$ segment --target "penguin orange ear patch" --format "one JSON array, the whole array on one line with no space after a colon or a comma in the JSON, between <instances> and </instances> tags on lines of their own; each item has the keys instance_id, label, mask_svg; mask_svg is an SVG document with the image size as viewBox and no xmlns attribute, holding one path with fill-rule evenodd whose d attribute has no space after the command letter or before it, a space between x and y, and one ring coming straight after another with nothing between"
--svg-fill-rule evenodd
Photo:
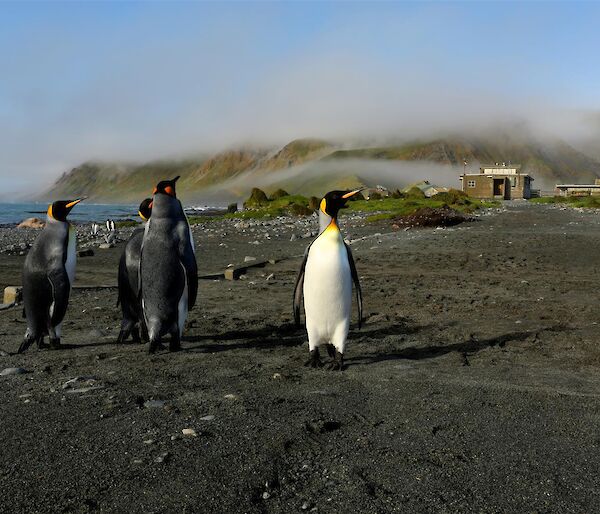
<instances>
[{"instance_id":1,"label":"penguin orange ear patch","mask_svg":"<svg viewBox=\"0 0 600 514\"><path fill-rule=\"evenodd\" d=\"M324 197L321 201L320 206L320 210L324 213L326 213L326 201Z\"/></svg>"},{"instance_id":2,"label":"penguin orange ear patch","mask_svg":"<svg viewBox=\"0 0 600 514\"><path fill-rule=\"evenodd\" d=\"M168 186L166 187L165 188L165 193L169 195L174 197L175 195L175 193L173 187L169 186Z\"/></svg>"}]
</instances>

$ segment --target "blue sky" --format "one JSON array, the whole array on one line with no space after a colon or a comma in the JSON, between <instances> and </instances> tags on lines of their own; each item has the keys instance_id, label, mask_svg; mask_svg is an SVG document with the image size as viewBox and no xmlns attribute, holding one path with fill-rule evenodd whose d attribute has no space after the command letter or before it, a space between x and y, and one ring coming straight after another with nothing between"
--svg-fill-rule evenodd
<instances>
[{"instance_id":1,"label":"blue sky","mask_svg":"<svg viewBox=\"0 0 600 514\"><path fill-rule=\"evenodd\" d=\"M1 2L0 7L0 171L12 191L37 188L86 159L146 159L216 150L240 143L277 144L296 137L313 136L335 138L410 137L464 125L476 126L491 119L519 117L558 130L578 130L570 119L556 113L599 110L600 76L596 54L600 44L600 3L440 2L328 2L220 2L216 3L172 2Z\"/></svg>"}]
</instances>

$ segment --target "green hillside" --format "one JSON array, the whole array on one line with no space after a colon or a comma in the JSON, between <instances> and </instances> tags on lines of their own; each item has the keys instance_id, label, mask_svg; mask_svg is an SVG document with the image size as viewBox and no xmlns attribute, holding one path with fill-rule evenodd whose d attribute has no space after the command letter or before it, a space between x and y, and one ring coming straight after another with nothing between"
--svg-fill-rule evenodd
<instances>
[{"instance_id":1,"label":"green hillside","mask_svg":"<svg viewBox=\"0 0 600 514\"><path fill-rule=\"evenodd\" d=\"M155 184L162 179L182 175L177 189L180 197L186 200L209 198L224 200L244 197L254 185L272 191L281 188L301 194L318 196L329 189L352 187L365 183L343 163L349 159L359 159L375 161L420 161L451 165L460 170L465 159L468 163L468 171L477 171L479 163L510 162L523 164L523 172L530 173L536 179L535 188L551 188L556 182L586 182L600 176L600 162L558 140L539 142L527 134L506 132L478 137L449 137L383 146L344 149L322 140L304 139L295 140L278 149L242 148L228 150L206 158L155 161L143 164L124 164L100 162L85 163L62 175L49 190L39 195L39 199L64 198L86 195L94 200L112 202L136 201L151 193ZM370 175L370 181L379 179ZM428 177L413 177L418 180Z\"/></svg>"}]
</instances>

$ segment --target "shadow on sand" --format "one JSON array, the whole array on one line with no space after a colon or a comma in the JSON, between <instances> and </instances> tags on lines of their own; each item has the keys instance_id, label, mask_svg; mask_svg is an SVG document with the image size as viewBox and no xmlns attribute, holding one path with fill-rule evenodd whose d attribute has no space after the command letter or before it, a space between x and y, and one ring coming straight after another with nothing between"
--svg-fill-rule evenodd
<instances>
[{"instance_id":1,"label":"shadow on sand","mask_svg":"<svg viewBox=\"0 0 600 514\"><path fill-rule=\"evenodd\" d=\"M432 345L421 347L413 347L405 348L396 352L359 357L359 356L350 358L346 360L348 365L371 364L393 360L419 360L430 359L440 357L453 352L460 354L466 359L467 356L488 348L497 346L502 348L509 342L522 342L530 338L538 339L541 333L547 332L554 333L573 330L564 325L557 325L550 327L543 327L538 329L527 331L513 332L490 338L480 340L473 337L466 341L443 345Z\"/></svg>"}]
</instances>

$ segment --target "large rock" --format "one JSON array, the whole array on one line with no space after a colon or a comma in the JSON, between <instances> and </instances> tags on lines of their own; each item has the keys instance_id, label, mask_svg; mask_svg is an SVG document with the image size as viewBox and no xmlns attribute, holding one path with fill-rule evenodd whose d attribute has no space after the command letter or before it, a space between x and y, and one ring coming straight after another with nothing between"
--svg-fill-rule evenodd
<instances>
[{"instance_id":1,"label":"large rock","mask_svg":"<svg viewBox=\"0 0 600 514\"><path fill-rule=\"evenodd\" d=\"M28 218L22 221L17 227L18 228L42 228L45 226L45 222L38 218L34 217L30 218Z\"/></svg>"}]
</instances>

